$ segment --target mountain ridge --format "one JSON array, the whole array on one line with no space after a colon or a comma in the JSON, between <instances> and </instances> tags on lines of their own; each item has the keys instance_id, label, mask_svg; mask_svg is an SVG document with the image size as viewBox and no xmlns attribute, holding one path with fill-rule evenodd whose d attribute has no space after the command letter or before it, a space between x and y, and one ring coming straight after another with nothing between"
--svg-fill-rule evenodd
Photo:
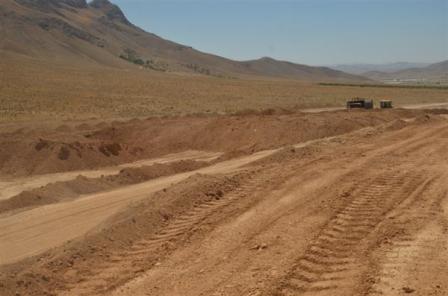
<instances>
[{"instance_id":1,"label":"mountain ridge","mask_svg":"<svg viewBox=\"0 0 448 296\"><path fill-rule=\"evenodd\" d=\"M180 72L223 77L268 77L294 79L308 81L332 81L367 82L367 78L342 72L325 67L315 67L267 58L248 61L236 61L196 50L194 48L164 39L152 33L147 32L131 23L119 7L108 0L94 0L90 2L83 0L3 0L0 4L0 22L6 30L0 31L0 50L23 54L39 59L79 64L98 64L104 66L123 68L136 67L132 64L153 70L168 72Z\"/></svg>"},{"instance_id":2,"label":"mountain ridge","mask_svg":"<svg viewBox=\"0 0 448 296\"><path fill-rule=\"evenodd\" d=\"M390 73L412 68L422 68L431 64L429 63L425 63L403 62L392 62L394 63L375 64L363 63L341 64L333 65L329 65L330 68L352 74L359 75L370 72L379 72Z\"/></svg>"},{"instance_id":3,"label":"mountain ridge","mask_svg":"<svg viewBox=\"0 0 448 296\"><path fill-rule=\"evenodd\" d=\"M362 75L375 80L382 81L410 82L418 82L422 83L426 82L437 83L448 83L448 60L440 62L434 63L422 68L411 68L389 73L378 71L373 71L361 74Z\"/></svg>"}]
</instances>

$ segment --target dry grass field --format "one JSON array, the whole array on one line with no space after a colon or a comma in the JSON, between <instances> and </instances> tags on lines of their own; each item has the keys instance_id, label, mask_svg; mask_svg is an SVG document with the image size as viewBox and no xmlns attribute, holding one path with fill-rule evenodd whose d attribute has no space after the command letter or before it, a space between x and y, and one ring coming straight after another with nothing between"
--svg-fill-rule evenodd
<instances>
[{"instance_id":1,"label":"dry grass field","mask_svg":"<svg viewBox=\"0 0 448 296\"><path fill-rule=\"evenodd\" d=\"M12 56L0 60L0 121L63 119L79 119L96 118L101 119L175 115L198 113L232 113L249 109L283 108L288 109L330 107L343 106L347 98L356 96L369 97L376 99L392 99L396 105L405 104L443 102L448 101L448 89L384 88L380 87L330 86L287 80L237 79L209 77L190 74L168 73L161 73L136 67L124 70L94 66L65 66L70 63L49 63L21 57L18 61Z\"/></svg>"}]
</instances>

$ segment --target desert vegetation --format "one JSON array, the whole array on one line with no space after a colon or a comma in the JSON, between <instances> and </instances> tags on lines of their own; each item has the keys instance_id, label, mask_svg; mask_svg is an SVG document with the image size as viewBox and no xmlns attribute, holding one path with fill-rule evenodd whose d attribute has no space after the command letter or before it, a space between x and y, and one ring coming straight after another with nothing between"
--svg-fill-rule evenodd
<instances>
[{"instance_id":1,"label":"desert vegetation","mask_svg":"<svg viewBox=\"0 0 448 296\"><path fill-rule=\"evenodd\" d=\"M233 113L248 109L259 110L274 108L290 109L332 107L344 106L347 98L359 96L372 98L376 100L387 99L393 100L396 106L406 104L444 102L448 101L448 89L432 88L412 88L347 85L328 85L290 80L280 80L256 78L248 79L233 79L173 73L161 73L155 71L116 69L107 69L95 66L79 68L56 63L45 63L31 59L24 63L15 63L14 59L0 61L1 90L0 95L0 121L35 119L49 119L53 118L70 119L132 117L179 115L198 113L209 114Z\"/></svg>"},{"instance_id":2,"label":"desert vegetation","mask_svg":"<svg viewBox=\"0 0 448 296\"><path fill-rule=\"evenodd\" d=\"M166 71L166 66L162 63L154 61L156 60L151 59L147 59L145 60L139 57L137 53L134 50L130 49L125 49L123 54L120 54L120 58L129 62L137 65L146 68L157 71L162 71L162 72Z\"/></svg>"}]
</instances>

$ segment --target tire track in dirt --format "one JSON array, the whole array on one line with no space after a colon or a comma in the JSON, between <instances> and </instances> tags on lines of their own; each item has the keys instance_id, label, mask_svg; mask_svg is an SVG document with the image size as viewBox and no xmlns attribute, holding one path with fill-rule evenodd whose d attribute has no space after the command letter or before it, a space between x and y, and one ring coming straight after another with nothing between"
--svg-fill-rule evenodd
<instances>
[{"instance_id":1,"label":"tire track in dirt","mask_svg":"<svg viewBox=\"0 0 448 296\"><path fill-rule=\"evenodd\" d=\"M359 277L359 270L362 270L362 247L364 239L368 237L391 209L409 194L418 188L423 179L422 174L392 171L360 185L360 189L353 192L351 200L335 215L310 244L308 248L275 289L274 295L333 295L344 291L348 296L354 285L353 280Z\"/></svg>"},{"instance_id":2,"label":"tire track in dirt","mask_svg":"<svg viewBox=\"0 0 448 296\"><path fill-rule=\"evenodd\" d=\"M5 243L0 244L0 265L13 263L25 258L40 254L53 247L59 246L68 241L83 235L131 203L147 198L153 193L183 180L197 173L214 175L234 172L242 170L242 166L273 154L276 150L265 150L250 155L224 161L197 170L164 177L133 185L120 187L114 190L87 195L72 201L48 205L7 216L0 217L0 235Z\"/></svg>"},{"instance_id":3,"label":"tire track in dirt","mask_svg":"<svg viewBox=\"0 0 448 296\"><path fill-rule=\"evenodd\" d=\"M432 188L443 188L443 181L447 176L443 176L438 178L429 180L417 194L415 194L389 217L392 221L385 226L390 230L394 230L398 235L393 237L375 251L371 260L377 272L369 282L373 283L367 290L366 295L403 295L413 293L413 295L447 295L448 287L443 287L445 279L438 277L448 274L448 221L446 217L447 211L443 209L442 202L446 202L447 192L435 193L427 194Z\"/></svg>"},{"instance_id":4,"label":"tire track in dirt","mask_svg":"<svg viewBox=\"0 0 448 296\"><path fill-rule=\"evenodd\" d=\"M448 270L446 257L447 255L446 249L441 251L446 243L446 234L434 227L429 227L428 231L416 236L409 235L405 235L393 242L387 250L382 250L379 254L383 259L381 263L381 270L378 275L376 282L369 291L367 295L402 295L416 292L414 295L447 295L441 290L443 281L433 285L428 284L440 274L447 274ZM427 282L422 285L423 280ZM439 290L439 294L435 294Z\"/></svg>"},{"instance_id":5,"label":"tire track in dirt","mask_svg":"<svg viewBox=\"0 0 448 296\"><path fill-rule=\"evenodd\" d=\"M369 256L370 266L366 274L363 295L418 295L422 296L433 295L448 295L448 287L445 283L448 272L448 241L447 237L448 229L448 211L443 209L443 202L447 202L448 194L446 183L448 176L444 160L446 160L446 125L431 133L425 142L415 142L398 150L396 155L407 155L413 170L421 170L425 168L423 172L427 178L421 188L412 194L392 211L381 225L378 238L380 244L376 246Z\"/></svg>"},{"instance_id":6,"label":"tire track in dirt","mask_svg":"<svg viewBox=\"0 0 448 296\"><path fill-rule=\"evenodd\" d=\"M253 177L245 184L233 191L211 201L206 202L196 206L192 210L181 215L169 223L153 236L140 240L127 249L118 251L110 255L102 264L94 266L91 270L87 271L79 271L73 279L69 279L65 287L60 291L60 295L94 295L106 293L122 285L137 275L146 271L146 270L158 265L158 263L152 264L148 266L151 254L173 242L180 239L184 240L189 238L202 223L211 215L240 199L245 197L270 178L265 175ZM79 273L83 272L83 277L79 280Z\"/></svg>"}]
</instances>

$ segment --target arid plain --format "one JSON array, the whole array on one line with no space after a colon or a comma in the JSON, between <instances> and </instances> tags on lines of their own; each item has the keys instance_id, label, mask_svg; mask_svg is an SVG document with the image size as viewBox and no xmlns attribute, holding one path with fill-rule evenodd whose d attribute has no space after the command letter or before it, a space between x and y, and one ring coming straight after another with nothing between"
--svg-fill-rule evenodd
<instances>
[{"instance_id":1,"label":"arid plain","mask_svg":"<svg viewBox=\"0 0 448 296\"><path fill-rule=\"evenodd\" d=\"M444 87L415 88L405 87L335 86L303 81L254 77L250 79L238 79L209 77L201 75L174 73L161 73L138 68L122 69L86 66L76 66L53 62L44 62L34 59L19 58L14 54L0 60L1 93L0 102L0 121L64 119L101 119L180 115L200 113L205 114L225 114L243 112L250 110L258 111L273 108L293 110L308 108L343 107L347 99L358 96L372 98L376 100L389 99L393 100L396 106L448 102L448 89Z\"/></svg>"},{"instance_id":2,"label":"arid plain","mask_svg":"<svg viewBox=\"0 0 448 296\"><path fill-rule=\"evenodd\" d=\"M129 22L119 7L106 0L19 0L0 1L0 271L0 295L61 295L248 296L275 295L350 296L448 295L448 87L435 84L393 86L328 68L301 65L269 58L247 61L235 61L195 50L148 33ZM393 100L394 109L345 109L346 100L355 97L372 98L377 106L380 100ZM445 76L444 63L437 64L437 77Z\"/></svg>"}]
</instances>

